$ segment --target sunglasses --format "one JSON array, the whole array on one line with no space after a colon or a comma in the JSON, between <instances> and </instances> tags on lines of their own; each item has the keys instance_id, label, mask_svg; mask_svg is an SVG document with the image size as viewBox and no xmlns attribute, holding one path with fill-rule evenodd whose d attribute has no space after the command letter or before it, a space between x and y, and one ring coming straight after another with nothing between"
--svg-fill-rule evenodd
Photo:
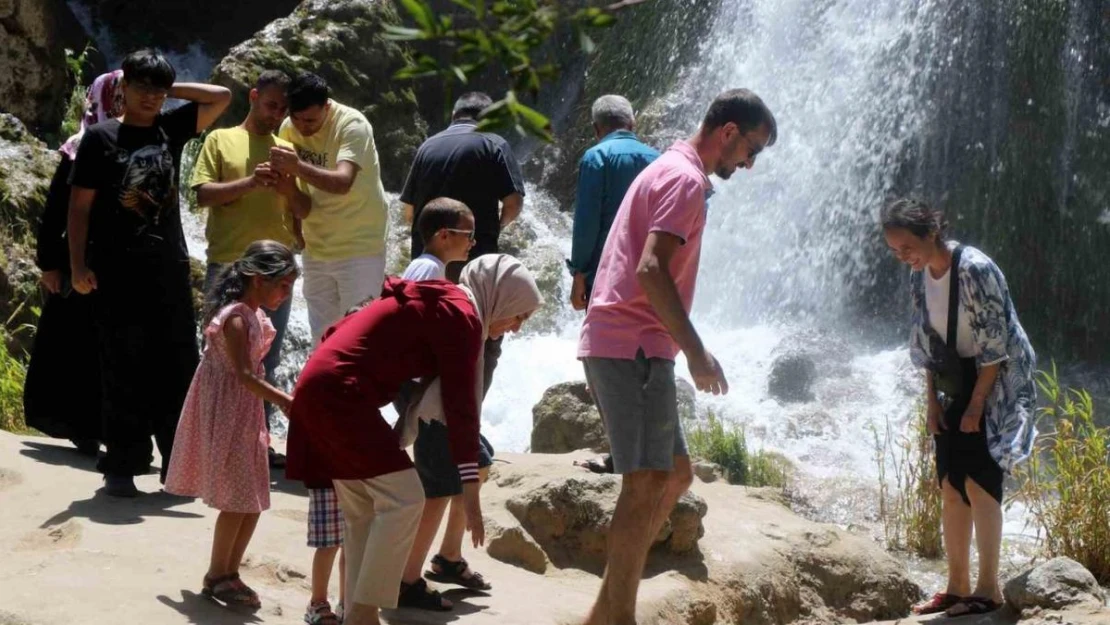
<instances>
[{"instance_id":1,"label":"sunglasses","mask_svg":"<svg viewBox=\"0 0 1110 625\"><path fill-rule=\"evenodd\" d=\"M475 240L475 230L467 230L448 228L443 229L449 232L459 234L466 234L471 242Z\"/></svg>"}]
</instances>

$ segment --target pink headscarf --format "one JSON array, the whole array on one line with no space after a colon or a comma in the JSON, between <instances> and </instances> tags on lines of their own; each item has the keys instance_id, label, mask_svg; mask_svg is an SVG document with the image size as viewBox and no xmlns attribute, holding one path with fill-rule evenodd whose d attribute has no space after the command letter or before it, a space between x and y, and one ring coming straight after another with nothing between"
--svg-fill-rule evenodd
<instances>
[{"instance_id":1,"label":"pink headscarf","mask_svg":"<svg viewBox=\"0 0 1110 625\"><path fill-rule=\"evenodd\" d=\"M81 120L79 131L65 142L60 149L71 160L75 159L77 150L80 140L87 128L95 124L118 117L123 113L123 92L121 86L123 74L122 69L99 75L87 91L84 115Z\"/></svg>"}]
</instances>

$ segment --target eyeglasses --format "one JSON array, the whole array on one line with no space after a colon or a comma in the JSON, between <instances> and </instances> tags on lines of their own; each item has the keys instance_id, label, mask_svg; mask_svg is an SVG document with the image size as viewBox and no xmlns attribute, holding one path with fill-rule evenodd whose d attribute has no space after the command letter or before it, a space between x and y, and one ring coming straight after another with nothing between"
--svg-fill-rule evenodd
<instances>
[{"instance_id":1,"label":"eyeglasses","mask_svg":"<svg viewBox=\"0 0 1110 625\"><path fill-rule=\"evenodd\" d=\"M471 242L475 240L475 230L467 230L448 228L443 229L449 232L459 234L466 234Z\"/></svg>"},{"instance_id":2,"label":"eyeglasses","mask_svg":"<svg viewBox=\"0 0 1110 625\"><path fill-rule=\"evenodd\" d=\"M160 99L168 97L168 90L145 82L136 81L128 85L136 91L143 97L152 97Z\"/></svg>"}]
</instances>

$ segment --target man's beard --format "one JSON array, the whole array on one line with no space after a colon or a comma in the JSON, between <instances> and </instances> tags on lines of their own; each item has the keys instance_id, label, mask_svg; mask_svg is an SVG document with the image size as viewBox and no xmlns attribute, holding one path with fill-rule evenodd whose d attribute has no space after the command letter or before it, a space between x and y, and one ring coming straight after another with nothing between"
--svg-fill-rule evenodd
<instances>
[{"instance_id":1,"label":"man's beard","mask_svg":"<svg viewBox=\"0 0 1110 625\"><path fill-rule=\"evenodd\" d=\"M735 168L730 170L720 165L714 172L720 179L724 180L728 180L735 171Z\"/></svg>"}]
</instances>

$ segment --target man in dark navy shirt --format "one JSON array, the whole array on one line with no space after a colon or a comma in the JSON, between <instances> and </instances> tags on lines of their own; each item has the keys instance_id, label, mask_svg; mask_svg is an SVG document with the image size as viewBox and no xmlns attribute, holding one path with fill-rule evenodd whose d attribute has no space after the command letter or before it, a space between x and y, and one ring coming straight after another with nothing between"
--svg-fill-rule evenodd
<instances>
[{"instance_id":1,"label":"man in dark navy shirt","mask_svg":"<svg viewBox=\"0 0 1110 625\"><path fill-rule=\"evenodd\" d=\"M476 131L479 114L493 102L487 94L474 92L463 95L455 104L451 126L426 140L418 150L401 196L410 223L414 223L424 205L436 197L446 197L464 202L475 216L475 244L470 253L470 259L485 254L498 253L498 240L501 229L517 218L521 211L525 192L519 165L508 143L501 136ZM417 258L423 251L423 244L415 229L412 234L411 258ZM462 268L460 264L448 268L448 277L455 280Z\"/></svg>"}]
</instances>

